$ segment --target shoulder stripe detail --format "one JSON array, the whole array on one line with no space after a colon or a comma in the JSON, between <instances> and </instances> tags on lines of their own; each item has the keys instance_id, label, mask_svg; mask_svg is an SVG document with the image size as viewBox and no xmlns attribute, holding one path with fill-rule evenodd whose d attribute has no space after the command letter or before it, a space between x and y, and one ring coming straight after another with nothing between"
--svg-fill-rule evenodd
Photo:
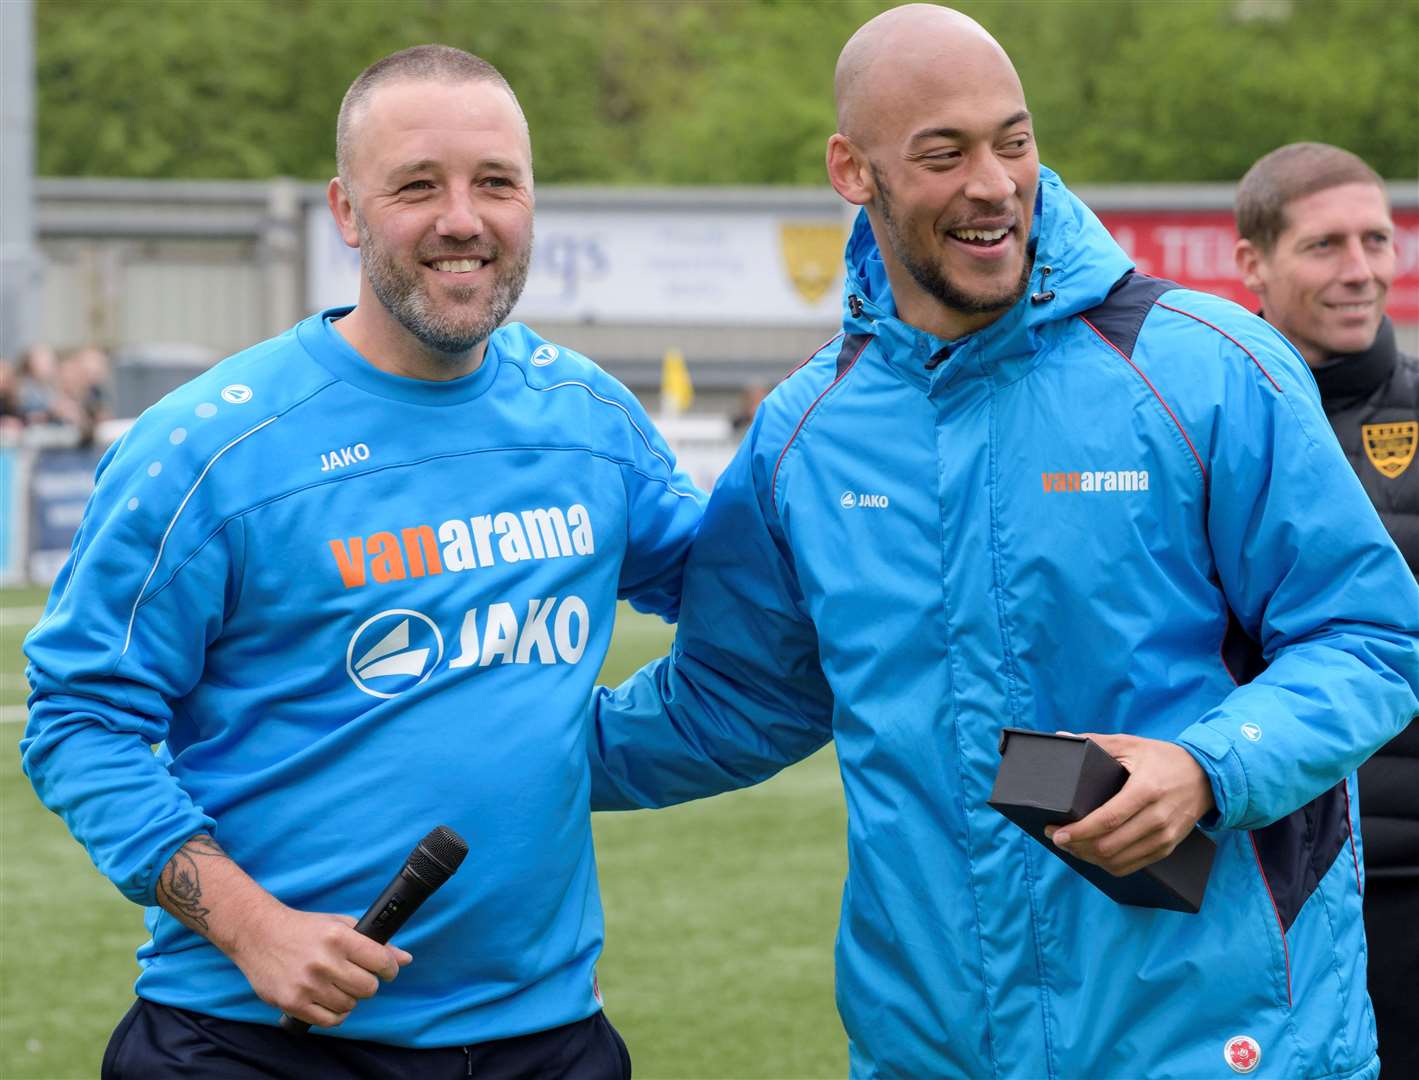
<instances>
[{"instance_id":1,"label":"shoulder stripe detail","mask_svg":"<svg viewBox=\"0 0 1419 1080\"><path fill-rule=\"evenodd\" d=\"M831 345L844 335L844 330L839 332L816 348L804 359L795 365L784 377L786 379L808 364L809 362L826 348Z\"/></svg>"},{"instance_id":2,"label":"shoulder stripe detail","mask_svg":"<svg viewBox=\"0 0 1419 1080\"><path fill-rule=\"evenodd\" d=\"M1154 385L1135 363L1101 332L1085 317L1081 315L1081 320L1110 348L1121 357L1137 373L1157 399L1174 424L1193 454L1205 483L1207 478L1206 469L1198 451L1174 412Z\"/></svg>"},{"instance_id":3,"label":"shoulder stripe detail","mask_svg":"<svg viewBox=\"0 0 1419 1080\"><path fill-rule=\"evenodd\" d=\"M256 432L278 419L279 414L269 417L235 438L219 449L209 460L175 511L162 537L153 563L136 597L131 611L124 642L120 657L125 655L130 644L136 614L145 593L160 563L166 543L184 509L201 483L218 459L230 449Z\"/></svg>"},{"instance_id":4,"label":"shoulder stripe detail","mask_svg":"<svg viewBox=\"0 0 1419 1080\"><path fill-rule=\"evenodd\" d=\"M1111 288L1106 298L1099 304L1082 314L1098 332L1104 336L1122 353L1131 356L1144 323L1151 309L1161 296L1180 287L1176 283L1129 270Z\"/></svg>"},{"instance_id":5,"label":"shoulder stripe detail","mask_svg":"<svg viewBox=\"0 0 1419 1080\"><path fill-rule=\"evenodd\" d=\"M1278 393L1285 394L1282 389L1266 370L1252 351L1248 349L1233 337L1212 323L1192 313L1159 301L1157 306L1192 319L1212 329L1231 342L1244 352L1258 368Z\"/></svg>"},{"instance_id":6,"label":"shoulder stripe detail","mask_svg":"<svg viewBox=\"0 0 1419 1080\"><path fill-rule=\"evenodd\" d=\"M771 480L771 501L776 511L777 507L777 477L784 459L810 415L827 394L845 378L872 339L870 335L852 335L844 338L843 345L838 358L836 375L830 384L815 399L804 413L776 461ZM850 354L851 358L844 363L844 357Z\"/></svg>"},{"instance_id":7,"label":"shoulder stripe detail","mask_svg":"<svg viewBox=\"0 0 1419 1080\"><path fill-rule=\"evenodd\" d=\"M543 387L537 387L527 382L528 388L540 392L546 392L565 387L577 387L585 391L593 398L617 409L625 415L627 421L639 436L649 453L660 461L665 467L670 477L674 477L674 469L670 461L656 449L629 411L621 403L597 393L593 388L586 383L574 380L570 380ZM691 494L679 490L667 483L667 490L681 498L694 498Z\"/></svg>"}]
</instances>

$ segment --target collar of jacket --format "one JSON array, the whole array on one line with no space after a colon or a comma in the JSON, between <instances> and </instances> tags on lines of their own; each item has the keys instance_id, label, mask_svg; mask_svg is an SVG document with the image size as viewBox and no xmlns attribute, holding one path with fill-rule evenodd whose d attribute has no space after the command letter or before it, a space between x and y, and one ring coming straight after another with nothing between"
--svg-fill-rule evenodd
<instances>
[{"instance_id":1,"label":"collar of jacket","mask_svg":"<svg viewBox=\"0 0 1419 1080\"><path fill-rule=\"evenodd\" d=\"M1022 377L1041 360L1040 338L1048 323L1061 321L1101 303L1115 282L1134 265L1093 214L1049 168L1041 167L1030 242L1035 262L1024 295L995 322L954 342L939 338L899 320L883 262L865 210L859 211L846 251L847 272L844 288L844 329L848 333L875 336L882 357L902 378L930 393L964 380L988 378L1001 385Z\"/></svg>"},{"instance_id":2,"label":"collar of jacket","mask_svg":"<svg viewBox=\"0 0 1419 1080\"><path fill-rule=\"evenodd\" d=\"M1312 370L1324 404L1328 406L1348 400L1366 397L1388 380L1396 365L1398 353L1393 325L1389 317L1384 316L1374 341L1368 349L1355 353L1338 355Z\"/></svg>"}]
</instances>

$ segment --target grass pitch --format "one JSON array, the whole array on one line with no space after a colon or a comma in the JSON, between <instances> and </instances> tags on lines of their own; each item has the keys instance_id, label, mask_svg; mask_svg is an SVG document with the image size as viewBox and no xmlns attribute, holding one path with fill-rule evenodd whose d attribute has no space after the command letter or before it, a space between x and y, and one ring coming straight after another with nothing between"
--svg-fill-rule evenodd
<instances>
[{"instance_id":1,"label":"grass pitch","mask_svg":"<svg viewBox=\"0 0 1419 1080\"><path fill-rule=\"evenodd\" d=\"M758 788L668 810L596 815L595 832L608 937L599 972L608 1015L626 1037L638 1079L845 1077L848 1050L833 1004L832 945L845 866L845 816L835 760L830 748ZM26 688L19 643L44 602L44 590L0 590L0 737L12 749L0 771L0 1078L95 1078L109 1033L132 999L136 948L144 938L140 912L100 876L57 818L39 804L17 764ZM672 629L622 606L602 680L614 684L666 648Z\"/></svg>"}]
</instances>

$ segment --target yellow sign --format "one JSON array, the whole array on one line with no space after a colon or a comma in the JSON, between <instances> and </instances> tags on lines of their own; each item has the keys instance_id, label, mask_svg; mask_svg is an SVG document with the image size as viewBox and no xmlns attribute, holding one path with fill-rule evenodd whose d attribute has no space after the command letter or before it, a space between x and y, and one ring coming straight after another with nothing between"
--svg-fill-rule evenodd
<instances>
[{"instance_id":1,"label":"yellow sign","mask_svg":"<svg viewBox=\"0 0 1419 1080\"><path fill-rule=\"evenodd\" d=\"M1419 421L1411 420L1398 422L1362 425L1362 439L1366 455L1373 466L1386 477L1393 479L1403 473L1413 460L1419 440Z\"/></svg>"},{"instance_id":2,"label":"yellow sign","mask_svg":"<svg viewBox=\"0 0 1419 1080\"><path fill-rule=\"evenodd\" d=\"M808 304L817 304L837 279L843 260L843 249L847 237L841 223L783 222L780 226L781 246L788 274L797 292Z\"/></svg>"},{"instance_id":3,"label":"yellow sign","mask_svg":"<svg viewBox=\"0 0 1419 1080\"><path fill-rule=\"evenodd\" d=\"M664 415L673 416L682 414L690 407L694 396L693 386L687 365L681 350L672 347L664 355L662 366L661 395L661 410Z\"/></svg>"}]
</instances>

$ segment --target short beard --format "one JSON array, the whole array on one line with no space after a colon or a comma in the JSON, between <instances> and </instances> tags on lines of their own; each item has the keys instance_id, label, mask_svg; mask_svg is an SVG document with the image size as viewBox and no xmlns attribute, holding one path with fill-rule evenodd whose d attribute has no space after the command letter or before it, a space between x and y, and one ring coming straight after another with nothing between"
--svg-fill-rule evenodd
<instances>
[{"instance_id":1,"label":"short beard","mask_svg":"<svg viewBox=\"0 0 1419 1080\"><path fill-rule=\"evenodd\" d=\"M1027 250L1018 281L1004 292L996 295L971 295L946 278L936 264L916 258L893 212L891 190L875 164L868 164L879 193L877 203L893 254L921 288L948 309L962 314L979 315L1001 312L1013 306L1027 290L1033 266L1033 258Z\"/></svg>"},{"instance_id":2,"label":"short beard","mask_svg":"<svg viewBox=\"0 0 1419 1080\"><path fill-rule=\"evenodd\" d=\"M529 272L531 245L510 258L497 248L490 253L498 270L489 286L463 286L450 289L451 299L461 309L478 299L479 292L486 291L486 300L469 318L442 314L434 310L428 293L413 272L396 261L374 239L358 210L353 214L360 240L360 252L365 275L376 297L401 325L434 354L455 364L486 339L506 320L523 292Z\"/></svg>"}]
</instances>

